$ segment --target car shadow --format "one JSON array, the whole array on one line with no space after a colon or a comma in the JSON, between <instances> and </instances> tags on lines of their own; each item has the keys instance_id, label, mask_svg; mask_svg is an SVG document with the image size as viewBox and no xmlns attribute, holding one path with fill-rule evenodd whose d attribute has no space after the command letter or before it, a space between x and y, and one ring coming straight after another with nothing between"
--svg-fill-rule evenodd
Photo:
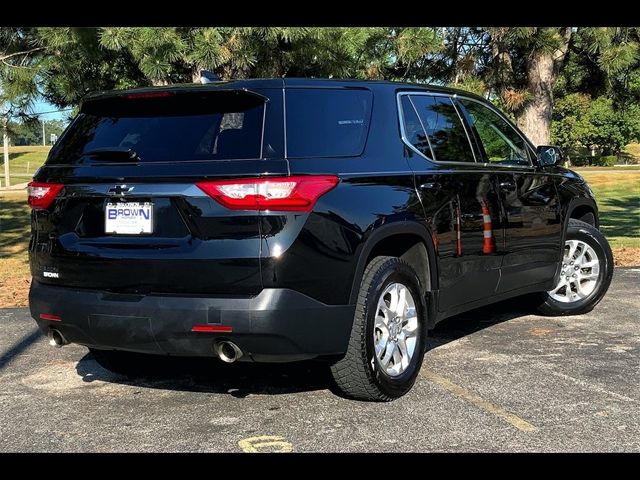
<instances>
[{"instance_id":1,"label":"car shadow","mask_svg":"<svg viewBox=\"0 0 640 480\"><path fill-rule=\"evenodd\" d=\"M507 321L524 316L535 314L534 309L526 306L529 299L527 296L513 298L500 302L456 315L440 322L434 329L430 330L427 340L427 351L429 351L461 338L472 334L476 332Z\"/></svg>"},{"instance_id":2,"label":"car shadow","mask_svg":"<svg viewBox=\"0 0 640 480\"><path fill-rule=\"evenodd\" d=\"M638 219L637 209L640 204L640 196L634 195L621 198L605 198L599 201L601 211L600 216L600 229L606 237L627 236L635 236L640 225Z\"/></svg>"},{"instance_id":3,"label":"car shadow","mask_svg":"<svg viewBox=\"0 0 640 480\"><path fill-rule=\"evenodd\" d=\"M227 394L239 398L244 398L251 394L275 395L328 389L332 388L326 363L310 361L267 364L263 363L241 362L227 364L215 358L201 358L150 356L144 359L145 363L149 360L149 365L144 365L139 375L126 376L113 373L100 366L94 359L92 354L88 353L77 363L76 370L85 382L101 381L157 389L192 392Z\"/></svg>"},{"instance_id":4,"label":"car shadow","mask_svg":"<svg viewBox=\"0 0 640 480\"><path fill-rule=\"evenodd\" d=\"M85 382L100 381L148 388L177 391L227 394L237 398L244 398L250 395L273 395L324 390L328 389L334 393L339 394L331 378L327 361L306 361L290 363L259 363L239 362L232 364L226 364L215 358L189 358L154 356L145 357L150 363L140 376L130 377L113 373L101 367L94 359L92 354L88 353L77 363L76 370ZM467 312L444 321L428 333L427 352L453 341L488 327L531 313L521 307L522 300L514 299Z\"/></svg>"}]
</instances>

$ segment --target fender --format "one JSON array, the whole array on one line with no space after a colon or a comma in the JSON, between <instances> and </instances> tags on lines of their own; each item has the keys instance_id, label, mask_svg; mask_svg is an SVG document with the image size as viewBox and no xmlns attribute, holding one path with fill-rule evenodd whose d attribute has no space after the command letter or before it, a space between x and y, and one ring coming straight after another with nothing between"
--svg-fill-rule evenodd
<instances>
[{"instance_id":1,"label":"fender","mask_svg":"<svg viewBox=\"0 0 640 480\"><path fill-rule=\"evenodd\" d=\"M359 251L357 264L350 295L350 304L356 303L361 281L366 267L366 262L374 247L381 241L392 236L402 234L414 234L420 237L426 246L429 260L430 286L431 291L437 290L438 286L438 277L437 258L431 235L428 229L420 223L415 221L399 221L377 227L366 236L366 240L358 247Z\"/></svg>"}]
</instances>

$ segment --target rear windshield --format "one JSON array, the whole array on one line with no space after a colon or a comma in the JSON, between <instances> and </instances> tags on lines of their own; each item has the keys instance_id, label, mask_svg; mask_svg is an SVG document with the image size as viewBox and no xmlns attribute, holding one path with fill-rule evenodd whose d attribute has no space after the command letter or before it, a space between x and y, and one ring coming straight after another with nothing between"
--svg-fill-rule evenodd
<instances>
[{"instance_id":1,"label":"rear windshield","mask_svg":"<svg viewBox=\"0 0 640 480\"><path fill-rule=\"evenodd\" d=\"M329 157L356 156L362 154L368 132L371 113L372 94L369 90L351 89L286 89L286 126L287 154L289 158L304 157Z\"/></svg>"},{"instance_id":2,"label":"rear windshield","mask_svg":"<svg viewBox=\"0 0 640 480\"><path fill-rule=\"evenodd\" d=\"M120 97L87 103L61 140L54 146L47 164L64 164L131 161L142 162L247 159L256 159L262 156L261 152L265 103L262 97L241 92L209 92L202 94L175 94L164 97ZM132 151L135 158L116 154Z\"/></svg>"}]
</instances>

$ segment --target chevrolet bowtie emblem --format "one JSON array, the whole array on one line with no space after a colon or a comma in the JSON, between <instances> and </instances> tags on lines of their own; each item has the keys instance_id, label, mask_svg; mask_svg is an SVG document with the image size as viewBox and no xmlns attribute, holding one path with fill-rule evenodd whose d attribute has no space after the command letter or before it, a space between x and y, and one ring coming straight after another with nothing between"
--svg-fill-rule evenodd
<instances>
[{"instance_id":1,"label":"chevrolet bowtie emblem","mask_svg":"<svg viewBox=\"0 0 640 480\"><path fill-rule=\"evenodd\" d=\"M126 185L115 185L115 186L109 189L107 193L114 195L122 195L126 193L130 192L135 188L133 187L129 187Z\"/></svg>"}]
</instances>

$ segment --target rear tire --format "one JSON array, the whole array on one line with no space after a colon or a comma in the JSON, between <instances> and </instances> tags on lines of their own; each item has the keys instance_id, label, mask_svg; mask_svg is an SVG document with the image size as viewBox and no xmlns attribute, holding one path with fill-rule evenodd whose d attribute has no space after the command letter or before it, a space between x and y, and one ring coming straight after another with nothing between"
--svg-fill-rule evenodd
<instances>
[{"instance_id":1,"label":"rear tire","mask_svg":"<svg viewBox=\"0 0 640 480\"><path fill-rule=\"evenodd\" d=\"M577 315L588 313L601 301L608 289L612 278L614 266L613 256L608 242L601 232L590 224L574 219L570 219L568 224L562 270L558 283L551 291L542 293L537 296L537 308L540 313L547 316L554 316Z\"/></svg>"},{"instance_id":2,"label":"rear tire","mask_svg":"<svg viewBox=\"0 0 640 480\"><path fill-rule=\"evenodd\" d=\"M426 331L424 322L425 308L420 280L414 269L398 257L376 257L366 267L360 287L352 329L346 355L331 366L331 372L337 388L347 397L369 401L390 401L406 394L416 381L424 356Z\"/></svg>"}]
</instances>

